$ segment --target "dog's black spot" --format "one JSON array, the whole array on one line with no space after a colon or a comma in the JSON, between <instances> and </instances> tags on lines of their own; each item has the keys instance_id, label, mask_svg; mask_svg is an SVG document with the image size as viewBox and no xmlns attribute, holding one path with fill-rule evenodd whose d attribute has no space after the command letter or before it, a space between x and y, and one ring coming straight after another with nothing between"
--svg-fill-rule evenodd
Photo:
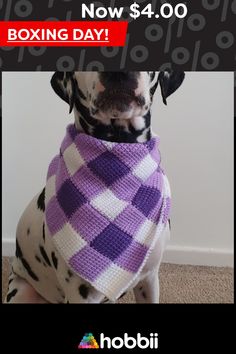
<instances>
[{"instance_id":1,"label":"dog's black spot","mask_svg":"<svg viewBox=\"0 0 236 354\"><path fill-rule=\"evenodd\" d=\"M138 97L137 95L136 101L139 106L144 106L146 102L144 97L140 95Z\"/></svg>"},{"instance_id":2,"label":"dog's black spot","mask_svg":"<svg viewBox=\"0 0 236 354\"><path fill-rule=\"evenodd\" d=\"M97 112L98 114L98 109L93 107L92 107L91 112L94 116Z\"/></svg>"},{"instance_id":3,"label":"dog's black spot","mask_svg":"<svg viewBox=\"0 0 236 354\"><path fill-rule=\"evenodd\" d=\"M48 266L51 266L51 263L43 246L41 246L39 247L40 251L41 254Z\"/></svg>"},{"instance_id":4,"label":"dog's black spot","mask_svg":"<svg viewBox=\"0 0 236 354\"><path fill-rule=\"evenodd\" d=\"M9 279L8 284L9 286L13 280L14 279Z\"/></svg>"},{"instance_id":5,"label":"dog's black spot","mask_svg":"<svg viewBox=\"0 0 236 354\"><path fill-rule=\"evenodd\" d=\"M78 96L79 95L82 99L86 100L86 97L83 93L79 88L77 85Z\"/></svg>"},{"instance_id":6,"label":"dog's black spot","mask_svg":"<svg viewBox=\"0 0 236 354\"><path fill-rule=\"evenodd\" d=\"M54 252L52 252L51 255L52 260L54 268L57 269L58 265L58 260Z\"/></svg>"},{"instance_id":7,"label":"dog's black spot","mask_svg":"<svg viewBox=\"0 0 236 354\"><path fill-rule=\"evenodd\" d=\"M31 234L30 233L30 228L28 228L27 231L27 235Z\"/></svg>"},{"instance_id":8,"label":"dog's black spot","mask_svg":"<svg viewBox=\"0 0 236 354\"><path fill-rule=\"evenodd\" d=\"M155 72L150 72L152 73L149 72L150 77L151 81L153 80L155 76Z\"/></svg>"},{"instance_id":9,"label":"dog's black spot","mask_svg":"<svg viewBox=\"0 0 236 354\"><path fill-rule=\"evenodd\" d=\"M21 261L24 267L33 280L38 281L39 281L39 278L37 276L32 270L28 262L23 258L21 258Z\"/></svg>"},{"instance_id":10,"label":"dog's black spot","mask_svg":"<svg viewBox=\"0 0 236 354\"><path fill-rule=\"evenodd\" d=\"M16 241L16 250L15 254L17 258L22 258L23 256L23 254L20 247L17 238Z\"/></svg>"},{"instance_id":11,"label":"dog's black spot","mask_svg":"<svg viewBox=\"0 0 236 354\"><path fill-rule=\"evenodd\" d=\"M145 292L143 290L142 295L145 300L147 297Z\"/></svg>"},{"instance_id":12,"label":"dog's black spot","mask_svg":"<svg viewBox=\"0 0 236 354\"><path fill-rule=\"evenodd\" d=\"M76 108L80 113L84 119L85 119L88 124L92 125L96 125L97 123L97 119L94 118L90 116L90 112L88 108L83 105L79 99L76 99L75 104Z\"/></svg>"},{"instance_id":13,"label":"dog's black spot","mask_svg":"<svg viewBox=\"0 0 236 354\"><path fill-rule=\"evenodd\" d=\"M71 277L73 276L73 274L69 269L68 271L68 276Z\"/></svg>"},{"instance_id":14,"label":"dog's black spot","mask_svg":"<svg viewBox=\"0 0 236 354\"><path fill-rule=\"evenodd\" d=\"M43 240L45 243L45 223L43 223L43 227L42 232Z\"/></svg>"},{"instance_id":15,"label":"dog's black spot","mask_svg":"<svg viewBox=\"0 0 236 354\"><path fill-rule=\"evenodd\" d=\"M8 303L11 299L11 298L15 296L18 291L17 289L13 289L10 293L7 294L6 300Z\"/></svg>"},{"instance_id":16,"label":"dog's black spot","mask_svg":"<svg viewBox=\"0 0 236 354\"><path fill-rule=\"evenodd\" d=\"M69 278L66 277L65 280L68 284L70 280L69 279Z\"/></svg>"},{"instance_id":17,"label":"dog's black spot","mask_svg":"<svg viewBox=\"0 0 236 354\"><path fill-rule=\"evenodd\" d=\"M171 229L171 223L170 219L168 219L169 227L170 231Z\"/></svg>"},{"instance_id":18,"label":"dog's black spot","mask_svg":"<svg viewBox=\"0 0 236 354\"><path fill-rule=\"evenodd\" d=\"M79 292L81 296L85 299L88 297L89 289L89 287L84 284L83 284L79 286Z\"/></svg>"},{"instance_id":19,"label":"dog's black spot","mask_svg":"<svg viewBox=\"0 0 236 354\"><path fill-rule=\"evenodd\" d=\"M149 129L146 134L146 139L148 142L151 138L151 133L150 129Z\"/></svg>"},{"instance_id":20,"label":"dog's black spot","mask_svg":"<svg viewBox=\"0 0 236 354\"><path fill-rule=\"evenodd\" d=\"M37 202L37 206L38 208L39 209L43 211L45 211L45 189L44 187L41 193L38 198Z\"/></svg>"},{"instance_id":21,"label":"dog's black spot","mask_svg":"<svg viewBox=\"0 0 236 354\"><path fill-rule=\"evenodd\" d=\"M41 263L41 259L36 255L35 254L35 259L40 263Z\"/></svg>"}]
</instances>

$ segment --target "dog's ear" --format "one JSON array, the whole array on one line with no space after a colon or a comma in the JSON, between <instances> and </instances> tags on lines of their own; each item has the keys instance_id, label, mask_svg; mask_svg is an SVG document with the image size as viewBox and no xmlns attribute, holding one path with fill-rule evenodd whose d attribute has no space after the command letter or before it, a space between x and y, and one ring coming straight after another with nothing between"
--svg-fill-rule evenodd
<instances>
[{"instance_id":1,"label":"dog's ear","mask_svg":"<svg viewBox=\"0 0 236 354\"><path fill-rule=\"evenodd\" d=\"M71 113L74 105L75 98L76 84L74 76L74 72L59 72L59 71L54 73L51 79L51 85L54 90L59 97L69 104L69 113Z\"/></svg>"},{"instance_id":2,"label":"dog's ear","mask_svg":"<svg viewBox=\"0 0 236 354\"><path fill-rule=\"evenodd\" d=\"M166 71L161 71L159 74L158 78L158 82L160 83L162 98L165 105L167 105L167 100L166 102L167 97L171 95L173 93L179 88L183 81L185 76L185 73L181 71L173 71L170 70Z\"/></svg>"}]
</instances>

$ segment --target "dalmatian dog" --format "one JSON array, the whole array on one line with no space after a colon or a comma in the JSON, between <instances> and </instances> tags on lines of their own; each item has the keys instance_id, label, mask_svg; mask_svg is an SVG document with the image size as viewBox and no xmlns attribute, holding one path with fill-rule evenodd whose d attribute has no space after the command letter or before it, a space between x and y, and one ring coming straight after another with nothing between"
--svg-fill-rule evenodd
<instances>
[{"instance_id":1,"label":"dalmatian dog","mask_svg":"<svg viewBox=\"0 0 236 354\"><path fill-rule=\"evenodd\" d=\"M121 143L140 143L148 141L151 136L151 107L154 93L159 83L164 104L166 104L167 97L177 90L184 80L184 72L168 71L160 72L55 72L51 80L52 87L58 96L69 104L69 112L74 111L75 126L78 131L107 141ZM16 239L16 251L12 266L12 271L9 277L9 289L4 303L100 303L111 302L104 295L93 287L86 281L69 269L64 260L55 248L50 237L45 229L44 221L45 205L45 187L40 193L36 195L25 210L17 226ZM158 271L169 236L169 223L159 238L144 267L132 287L137 303L159 303L159 288Z\"/></svg>"}]
</instances>

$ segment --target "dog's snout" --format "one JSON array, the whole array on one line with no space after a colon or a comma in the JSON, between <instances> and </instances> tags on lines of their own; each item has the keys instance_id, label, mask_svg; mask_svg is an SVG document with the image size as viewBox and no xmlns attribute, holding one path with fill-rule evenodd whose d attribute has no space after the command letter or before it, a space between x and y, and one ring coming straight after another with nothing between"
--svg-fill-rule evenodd
<instances>
[{"instance_id":1,"label":"dog's snout","mask_svg":"<svg viewBox=\"0 0 236 354\"><path fill-rule=\"evenodd\" d=\"M123 84L131 84L133 87L134 89L137 85L138 78L139 76L139 72L123 71L121 72L101 72L100 74L100 78L103 85L106 86L116 85Z\"/></svg>"},{"instance_id":2,"label":"dog's snout","mask_svg":"<svg viewBox=\"0 0 236 354\"><path fill-rule=\"evenodd\" d=\"M106 79L109 80L113 81L120 80L126 80L131 76L130 73L131 72L103 72L105 73L101 73L101 76Z\"/></svg>"}]
</instances>

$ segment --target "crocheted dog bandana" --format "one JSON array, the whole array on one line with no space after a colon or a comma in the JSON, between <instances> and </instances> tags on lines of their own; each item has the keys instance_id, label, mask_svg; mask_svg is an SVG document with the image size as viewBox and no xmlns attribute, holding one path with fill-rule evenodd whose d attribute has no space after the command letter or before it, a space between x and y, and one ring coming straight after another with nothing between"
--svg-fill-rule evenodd
<instances>
[{"instance_id":1,"label":"crocheted dog bandana","mask_svg":"<svg viewBox=\"0 0 236 354\"><path fill-rule=\"evenodd\" d=\"M60 154L53 159L48 170L45 199L46 209L45 224L57 250L71 269L110 299L114 301L131 286L143 268L159 236L164 229L168 221L170 206L170 190L168 180L160 166L160 156L158 148L159 138L155 137L144 143L114 143L101 140L77 131L74 125L69 125L60 149Z\"/></svg>"}]
</instances>

